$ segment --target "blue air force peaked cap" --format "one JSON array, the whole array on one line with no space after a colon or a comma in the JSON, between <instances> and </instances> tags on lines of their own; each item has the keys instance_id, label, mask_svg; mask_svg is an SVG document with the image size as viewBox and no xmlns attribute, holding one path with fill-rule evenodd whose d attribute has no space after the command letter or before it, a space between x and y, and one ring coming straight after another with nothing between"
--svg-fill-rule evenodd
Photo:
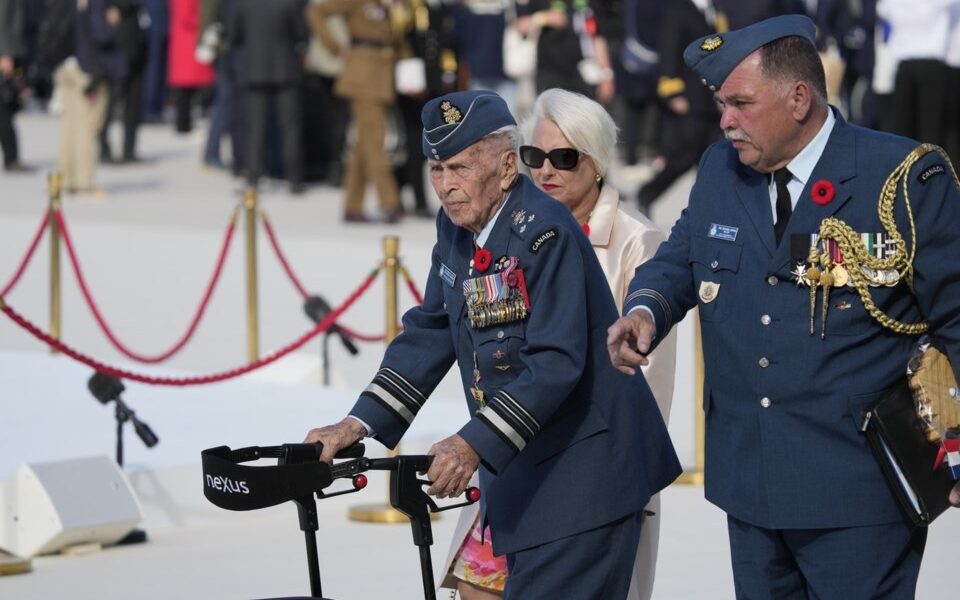
<instances>
[{"instance_id":1,"label":"blue air force peaked cap","mask_svg":"<svg viewBox=\"0 0 960 600\"><path fill-rule=\"evenodd\" d=\"M494 92L477 90L451 93L430 100L424 107L421 114L423 126L422 148L424 155L428 158L443 160L455 155L484 137L505 126L516 125L516 122L504 100Z\"/></svg>"},{"instance_id":2,"label":"blue air force peaked cap","mask_svg":"<svg viewBox=\"0 0 960 600\"><path fill-rule=\"evenodd\" d=\"M815 44L815 25L811 19L803 15L783 15L760 21L743 28L725 33L708 35L700 38L688 45L683 54L685 63L700 76L705 85L714 90L719 88L730 73L744 59L753 52L766 44L781 38L792 36L800 36Z\"/></svg>"}]
</instances>

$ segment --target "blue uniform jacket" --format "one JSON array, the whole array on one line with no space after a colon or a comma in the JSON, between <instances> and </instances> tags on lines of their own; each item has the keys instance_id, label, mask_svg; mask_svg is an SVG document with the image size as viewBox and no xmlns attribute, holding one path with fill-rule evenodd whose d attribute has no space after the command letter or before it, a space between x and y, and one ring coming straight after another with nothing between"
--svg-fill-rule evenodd
<instances>
[{"instance_id":1,"label":"blue uniform jacket","mask_svg":"<svg viewBox=\"0 0 960 600\"><path fill-rule=\"evenodd\" d=\"M388 347L380 371L350 412L371 426L379 440L391 447L397 444L417 412L455 360L459 364L465 391L473 385L475 356L487 405L480 409L469 392L465 395L471 417L458 432L481 457L480 479L485 513L497 554L513 552L595 528L642 509L652 495L671 483L681 470L653 396L642 376L628 377L611 367L605 345L606 329L617 317L614 301L592 247L565 206L540 192L526 177L520 176L501 212L485 247L492 252L494 263L502 256L517 257L523 270L531 304L529 315L521 321L472 329L462 289L474 251L472 232L453 225L443 212L438 216L438 235L423 304L404 314L404 331Z\"/></svg>"},{"instance_id":2,"label":"blue uniform jacket","mask_svg":"<svg viewBox=\"0 0 960 600\"><path fill-rule=\"evenodd\" d=\"M687 311L699 305L705 366L704 408L706 412L706 497L737 519L767 528L824 528L886 523L903 518L860 429L865 408L902 379L915 339L883 328L869 315L853 287L831 288L826 339L820 339L822 292L817 293L815 335L810 334L810 288L797 285L792 276L791 237L818 232L821 220L834 215L861 233L884 233L876 211L881 187L891 172L918 143L847 124L838 116L825 150L796 205L780 247L775 246L767 177L741 164L729 141L716 143L705 152L689 204L654 258L637 269L624 310L644 305L654 312L660 340ZM903 282L893 287L871 288L877 305L891 316L906 323L929 319L932 331L944 341L955 368L960 364L960 198L944 159L934 152L917 161L909 175L909 196L916 224L915 297ZM837 193L832 202L820 206L811 200L811 187L822 179L832 183ZM901 190L896 201L895 218L909 248L911 242ZM704 281L719 285L714 294L699 294Z\"/></svg>"}]
</instances>

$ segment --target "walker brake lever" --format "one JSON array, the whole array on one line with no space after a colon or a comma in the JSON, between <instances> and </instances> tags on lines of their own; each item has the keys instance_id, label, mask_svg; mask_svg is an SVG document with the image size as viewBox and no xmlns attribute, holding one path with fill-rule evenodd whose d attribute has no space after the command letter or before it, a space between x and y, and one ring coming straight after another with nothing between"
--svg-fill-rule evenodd
<instances>
[{"instance_id":1,"label":"walker brake lever","mask_svg":"<svg viewBox=\"0 0 960 600\"><path fill-rule=\"evenodd\" d=\"M480 490L476 487L471 486L465 489L463 494L465 501L454 504L439 506L431 499L428 496L428 505L431 513L436 513L473 504L479 501L481 496ZM429 484L432 482L421 482L425 484Z\"/></svg>"},{"instance_id":2,"label":"walker brake lever","mask_svg":"<svg viewBox=\"0 0 960 600\"><path fill-rule=\"evenodd\" d=\"M351 458L356 459L330 465L330 474L332 479L352 477L352 488L334 492L316 491L316 495L319 500L349 493L354 493L366 487L368 481L366 476L361 474L365 469L362 465L368 460L363 457L365 446L360 442L340 450L334 458ZM292 464L318 461L322 453L323 447L322 443L299 443L297 444L284 444L281 448L278 464Z\"/></svg>"}]
</instances>

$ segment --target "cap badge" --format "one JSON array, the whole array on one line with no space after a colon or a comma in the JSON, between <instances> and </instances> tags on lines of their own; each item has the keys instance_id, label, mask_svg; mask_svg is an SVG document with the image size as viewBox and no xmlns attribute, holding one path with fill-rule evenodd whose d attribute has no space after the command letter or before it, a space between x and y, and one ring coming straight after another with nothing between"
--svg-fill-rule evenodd
<instances>
[{"instance_id":1,"label":"cap badge","mask_svg":"<svg viewBox=\"0 0 960 600\"><path fill-rule=\"evenodd\" d=\"M439 107L443 115L443 119L446 124L454 124L458 123L462 120L463 116L459 108L454 105L448 100L445 100L440 103Z\"/></svg>"},{"instance_id":2,"label":"cap badge","mask_svg":"<svg viewBox=\"0 0 960 600\"><path fill-rule=\"evenodd\" d=\"M720 47L723 43L723 39L719 36L712 36L704 39L700 46L701 50L709 52L713 51Z\"/></svg>"}]
</instances>

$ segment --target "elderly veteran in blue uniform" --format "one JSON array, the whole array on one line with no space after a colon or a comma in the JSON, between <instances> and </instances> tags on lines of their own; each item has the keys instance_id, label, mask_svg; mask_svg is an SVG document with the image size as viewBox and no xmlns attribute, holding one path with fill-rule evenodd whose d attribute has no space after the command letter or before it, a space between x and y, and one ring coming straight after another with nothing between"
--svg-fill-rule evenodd
<instances>
[{"instance_id":1,"label":"elderly veteran in blue uniform","mask_svg":"<svg viewBox=\"0 0 960 600\"><path fill-rule=\"evenodd\" d=\"M804 16L783 16L693 42L685 51L685 60L713 90L722 110L720 125L727 138L705 151L688 205L654 258L637 268L621 318L609 330L608 346L614 365L630 374L690 309L699 307L705 367L706 498L726 512L737 598L913 598L927 531L912 525L902 513L861 430L866 409L902 380L922 322L942 340L955 370L960 363L960 192L946 156L915 141L849 125L826 101L824 73L814 45L814 24Z\"/></svg>"},{"instance_id":2,"label":"elderly veteran in blue uniform","mask_svg":"<svg viewBox=\"0 0 960 600\"><path fill-rule=\"evenodd\" d=\"M446 94L427 103L422 112L424 153L428 158L432 183L442 203L424 303L404 314L404 331L388 347L381 368L344 421L310 431L305 441L324 443L323 460L369 434L391 448L396 445L436 385L455 362L459 365L470 417L457 433L433 445L429 492L441 498L462 493L479 464L483 519L491 528L494 553L507 555L509 571L505 599L574 598L614 599L626 597L639 536L642 510L652 495L673 481L681 471L655 400L642 377L628 377L611 366L605 350L606 329L618 313L592 246L567 208L537 189L527 177L518 174L517 126L502 98L488 91Z\"/></svg>"}]
</instances>

